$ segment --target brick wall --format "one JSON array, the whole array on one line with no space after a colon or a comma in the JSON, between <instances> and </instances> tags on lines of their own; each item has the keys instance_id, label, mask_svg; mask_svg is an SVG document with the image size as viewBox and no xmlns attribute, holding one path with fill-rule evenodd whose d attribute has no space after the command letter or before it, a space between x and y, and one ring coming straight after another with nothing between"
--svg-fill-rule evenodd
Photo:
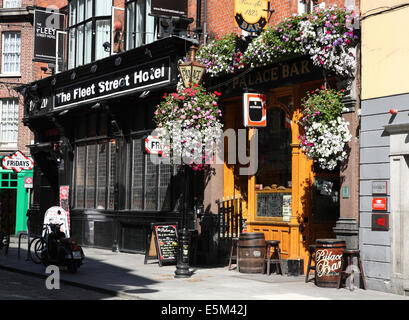
<instances>
[{"instance_id":1,"label":"brick wall","mask_svg":"<svg viewBox=\"0 0 409 320\"><path fill-rule=\"evenodd\" d=\"M240 34L241 30L236 24L234 18L234 0L207 0L207 31L211 38L220 35L233 32ZM275 25L282 21L286 18L298 13L298 2L301 0L270 0L270 9L275 11L273 12L269 20L269 25ZM318 0L318 3L325 2L326 8L335 5L339 7L343 7L346 0ZM192 17L196 20L196 4L197 0L188 0L188 16ZM204 13L204 0L202 0L202 23L203 25ZM192 31L195 27L196 21L189 25ZM360 0L355 0L357 11L358 9Z\"/></svg>"}]
</instances>

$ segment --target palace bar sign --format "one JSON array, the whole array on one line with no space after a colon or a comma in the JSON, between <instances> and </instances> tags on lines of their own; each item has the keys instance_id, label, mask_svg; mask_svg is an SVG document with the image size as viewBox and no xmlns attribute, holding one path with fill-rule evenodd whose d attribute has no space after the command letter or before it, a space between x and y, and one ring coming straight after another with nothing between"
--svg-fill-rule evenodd
<instances>
[{"instance_id":1,"label":"palace bar sign","mask_svg":"<svg viewBox=\"0 0 409 320\"><path fill-rule=\"evenodd\" d=\"M170 82L170 59L167 57L162 59L133 67L106 75L96 77L89 81L86 81L62 88L56 91L55 100L55 108L66 107L77 104L80 102L90 102L104 98L111 97L130 92L146 90L154 86Z\"/></svg>"},{"instance_id":2,"label":"palace bar sign","mask_svg":"<svg viewBox=\"0 0 409 320\"><path fill-rule=\"evenodd\" d=\"M234 6L235 20L238 26L242 29L248 32L258 32L264 29L267 23L268 5L269 1L263 0L234 0Z\"/></svg>"}]
</instances>

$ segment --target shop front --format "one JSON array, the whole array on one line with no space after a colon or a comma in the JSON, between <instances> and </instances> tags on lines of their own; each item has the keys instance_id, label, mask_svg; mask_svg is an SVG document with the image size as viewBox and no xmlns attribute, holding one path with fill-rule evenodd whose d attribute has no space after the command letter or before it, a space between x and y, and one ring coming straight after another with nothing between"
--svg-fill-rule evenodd
<instances>
[{"instance_id":1,"label":"shop front","mask_svg":"<svg viewBox=\"0 0 409 320\"><path fill-rule=\"evenodd\" d=\"M145 141L155 127L153 120L154 112L164 93L174 89L178 80L177 62L191 44L188 40L177 37L169 37L138 48L121 53L38 81L20 89L25 97L25 115L24 122L35 133L36 141L30 148L38 167L34 175L34 202L31 214L34 227L41 226L44 213L49 207L60 204L60 187L69 187L68 206L71 222L71 234L83 245L133 252L145 252L152 222L180 222L179 198L180 194L179 171L176 166L151 161L156 156L146 152Z\"/></svg>"},{"instance_id":2,"label":"shop front","mask_svg":"<svg viewBox=\"0 0 409 320\"><path fill-rule=\"evenodd\" d=\"M31 183L33 175L33 170L23 170L19 172L1 167L0 168L0 230L12 235L27 231L27 218L26 214L31 200L31 191L32 185ZM2 161L4 157L0 157L0 161Z\"/></svg>"},{"instance_id":3,"label":"shop front","mask_svg":"<svg viewBox=\"0 0 409 320\"><path fill-rule=\"evenodd\" d=\"M244 201L243 206L243 217L246 221L248 232L263 232L266 240L279 240L282 258L300 261L298 265L302 270L302 261L308 261L308 246L320 238L335 238L334 227L339 216L339 169L328 171L317 168L301 149L300 140L301 128L298 122L302 116L301 101L308 91L313 91L326 83L321 70L313 66L306 56L294 59L278 62L266 68L259 68L227 80L222 78L222 85L212 84L227 96L223 101L225 110L224 115L225 129L246 130L247 142L246 151L250 158L256 165L253 170L248 170L249 174L240 174L240 168L250 168L246 163L234 164L225 156L223 194L225 198L240 195ZM244 127L243 122L243 92L256 92L266 96L266 127ZM335 86L335 78L327 79L329 85ZM225 155L228 154L230 139L225 147ZM237 139L237 151L241 140ZM256 138L256 143L252 144L252 138ZM256 150L251 156L254 146Z\"/></svg>"}]
</instances>

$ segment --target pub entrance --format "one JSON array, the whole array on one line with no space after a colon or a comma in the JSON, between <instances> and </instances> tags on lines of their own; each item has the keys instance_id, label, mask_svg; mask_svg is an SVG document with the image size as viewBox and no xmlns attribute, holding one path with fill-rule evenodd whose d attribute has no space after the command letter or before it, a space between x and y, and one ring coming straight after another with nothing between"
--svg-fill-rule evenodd
<instances>
[{"instance_id":1,"label":"pub entrance","mask_svg":"<svg viewBox=\"0 0 409 320\"><path fill-rule=\"evenodd\" d=\"M257 134L258 138L257 160L258 164L257 172L250 176L239 176L238 165L231 165L225 162L224 169L224 198L240 194L244 201L243 216L246 220L248 232L263 232L266 240L279 240L283 259L304 260L304 271L308 257L308 245L315 243L316 238L335 238L333 228L339 215L339 172L320 172L313 165L313 161L308 159L301 149L299 140L300 130L298 122L301 116L301 101L307 90L313 90L323 84L319 81L267 90L267 126L263 128L247 128L248 140L248 146L253 135ZM231 98L226 102L226 116L225 129L231 128L238 129L243 128L242 104L240 98Z\"/></svg>"}]
</instances>

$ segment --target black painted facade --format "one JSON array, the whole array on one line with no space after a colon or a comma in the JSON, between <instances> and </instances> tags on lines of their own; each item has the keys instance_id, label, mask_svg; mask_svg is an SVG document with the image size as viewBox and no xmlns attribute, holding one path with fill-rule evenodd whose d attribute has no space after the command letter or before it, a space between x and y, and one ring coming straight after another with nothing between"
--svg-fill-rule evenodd
<instances>
[{"instance_id":1,"label":"black painted facade","mask_svg":"<svg viewBox=\"0 0 409 320\"><path fill-rule=\"evenodd\" d=\"M141 252L145 250L151 222L181 222L179 200L182 184L177 167L152 166L143 151L143 138L154 129L153 114L164 93L174 91L178 80L177 62L185 54L192 42L178 37L168 37L150 44L33 82L18 89L24 96L25 112L23 122L35 133L35 143L29 147L35 161L34 180L34 204L29 212L31 219L31 233L40 233L44 213L50 206L59 205L59 186L70 185L69 203L71 222L71 235L79 240L79 244L104 248L118 247L120 251Z\"/></svg>"}]
</instances>

